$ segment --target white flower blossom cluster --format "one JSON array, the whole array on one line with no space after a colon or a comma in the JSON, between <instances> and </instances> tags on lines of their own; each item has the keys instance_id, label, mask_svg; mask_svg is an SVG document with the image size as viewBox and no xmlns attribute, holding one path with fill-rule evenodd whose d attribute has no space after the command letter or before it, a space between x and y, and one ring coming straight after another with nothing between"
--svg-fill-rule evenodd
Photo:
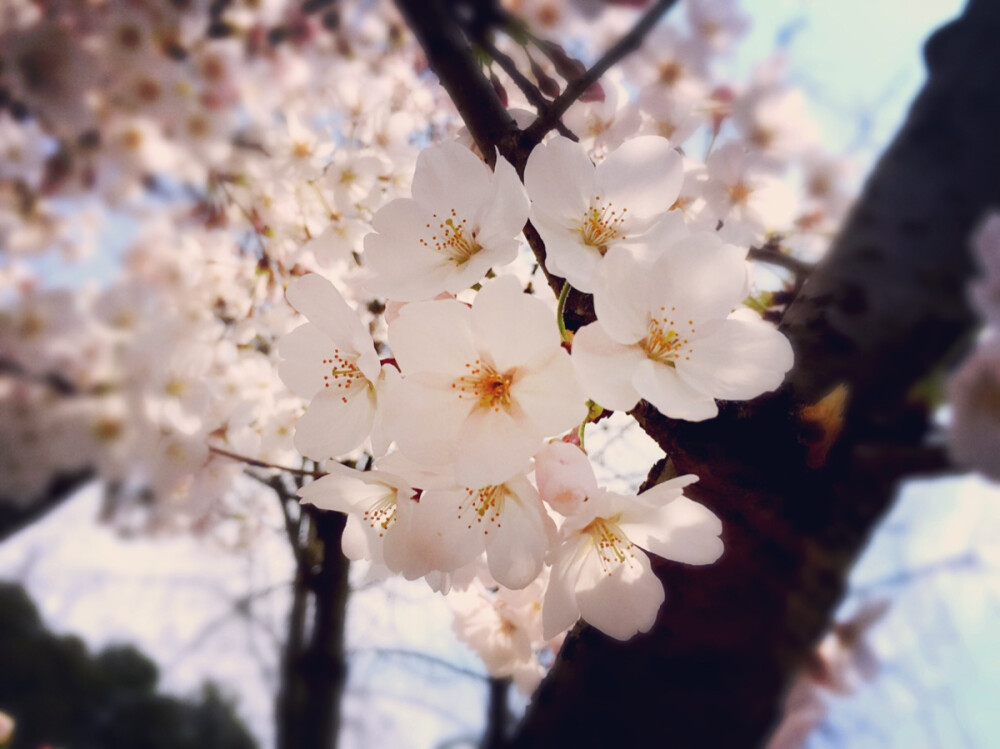
<instances>
[{"instance_id":1,"label":"white flower blossom cluster","mask_svg":"<svg viewBox=\"0 0 1000 749\"><path fill-rule=\"evenodd\" d=\"M683 493L694 477L679 477L631 497L599 487L577 435L603 409L629 411L643 399L673 419L711 419L721 401L748 399L778 387L791 363L789 345L761 315L747 249L767 243L803 258L817 257L848 206L843 163L819 152L799 96L772 61L742 84L718 77L716 65L743 33L748 22L733 0L687 0L679 23L664 23L564 115L579 142L555 135L533 150L522 177L500 156L491 170L458 131L460 121L391 3L342 0L334 5L284 0L243 3L9 0L0 11L0 501L30 505L55 478L89 470L108 487L105 517L128 531L188 529L251 543L276 511L264 488L239 481L247 461L303 469L320 460L328 475L304 487L302 500L348 513L344 552L413 579L423 577L456 602L458 634L484 655L488 667L530 689L560 636L578 617L623 640L652 626L665 595L646 553L693 565L710 563L722 552L719 521ZM606 47L635 22L634 9L561 3L524 0L504 4L542 39L581 40L582 55ZM538 48L500 34L496 44L546 91L563 86L582 66L554 41ZM545 243L544 271L593 296L596 318L570 336L521 233L529 219ZM489 71L522 127L534 121L533 104L499 65ZM48 276L52 267L90 257L98 272L73 265L66 284ZM375 470L360 472L338 464L369 456Z\"/></svg>"},{"instance_id":2,"label":"white flower blossom cluster","mask_svg":"<svg viewBox=\"0 0 1000 749\"><path fill-rule=\"evenodd\" d=\"M303 501L349 515L343 551L413 579L425 577L439 589L466 588L472 579L505 590L525 590L550 568L541 602L541 633L545 641L558 636L581 618L615 638L625 639L652 627L665 594L646 553L690 564L709 564L722 553L721 524L712 512L682 493L698 477L681 475L631 498L599 488L581 447L557 440L582 433L594 403L627 412L643 397L668 417L702 421L717 414L716 399L747 400L779 386L793 359L788 341L756 313L741 307L750 290L746 249L725 243L717 233L691 226L674 206L683 180L682 158L665 138L644 135L628 141L595 167L581 146L559 135L531 152L523 186L509 163L499 156L492 171L465 146L449 142L428 148L417 159L411 198L397 198L376 212L364 243L371 287L395 302L382 361L371 336L331 283L314 274L291 282L287 299L309 321L281 339L281 378L300 395L313 399L296 429L295 446L314 461L337 459L369 438L376 460L373 470L361 471L333 463L330 473L300 490ZM564 347L557 316L502 267L516 259L520 232L529 216L545 243L547 270L594 294L597 317ZM452 296L474 285L477 289L470 304Z\"/></svg>"}]
</instances>

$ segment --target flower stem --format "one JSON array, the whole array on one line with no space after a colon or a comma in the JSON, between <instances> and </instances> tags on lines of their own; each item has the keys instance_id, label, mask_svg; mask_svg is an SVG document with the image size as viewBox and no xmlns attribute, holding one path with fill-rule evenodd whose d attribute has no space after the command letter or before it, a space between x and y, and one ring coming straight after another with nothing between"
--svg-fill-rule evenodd
<instances>
[{"instance_id":1,"label":"flower stem","mask_svg":"<svg viewBox=\"0 0 1000 749\"><path fill-rule=\"evenodd\" d=\"M572 334L566 328L564 316L565 307L571 288L570 284L565 280L558 298L556 316L561 339L565 343L569 343L572 339Z\"/></svg>"}]
</instances>

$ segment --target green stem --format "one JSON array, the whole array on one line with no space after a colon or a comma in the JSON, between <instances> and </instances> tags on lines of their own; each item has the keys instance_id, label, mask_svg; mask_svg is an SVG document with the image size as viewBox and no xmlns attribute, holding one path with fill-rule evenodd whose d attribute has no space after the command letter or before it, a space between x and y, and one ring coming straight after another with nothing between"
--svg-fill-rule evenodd
<instances>
[{"instance_id":1,"label":"green stem","mask_svg":"<svg viewBox=\"0 0 1000 749\"><path fill-rule=\"evenodd\" d=\"M571 339L571 334L567 329L565 324L564 313L566 302L568 298L571 287L568 282L564 282L559 295L557 304L556 317L561 339L564 343L569 343Z\"/></svg>"}]
</instances>

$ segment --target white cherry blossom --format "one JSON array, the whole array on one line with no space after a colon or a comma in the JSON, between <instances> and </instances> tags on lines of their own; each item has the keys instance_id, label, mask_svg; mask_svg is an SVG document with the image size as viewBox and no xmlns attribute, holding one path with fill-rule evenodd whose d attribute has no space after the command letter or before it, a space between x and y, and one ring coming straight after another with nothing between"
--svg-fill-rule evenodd
<instances>
[{"instance_id":1,"label":"white cherry blossom","mask_svg":"<svg viewBox=\"0 0 1000 749\"><path fill-rule=\"evenodd\" d=\"M489 573L496 582L510 589L521 589L537 578L543 567L545 557L555 532L555 527L545 510L537 491L524 474L515 475L500 484L474 488L460 487L448 474L433 471L413 464L397 451L379 461L379 466L402 476L423 489L418 502L399 517L407 537L407 545L397 547L391 555L387 551L386 564L410 579L422 577L433 571L450 573L474 561L485 552Z\"/></svg>"},{"instance_id":2,"label":"white cherry blossom","mask_svg":"<svg viewBox=\"0 0 1000 749\"><path fill-rule=\"evenodd\" d=\"M507 275L484 284L471 308L453 299L408 304L389 326L389 341L404 376L386 416L401 452L422 463L452 465L457 483L472 488L499 484L525 468L545 437L564 432L580 423L588 412L569 357L562 347L554 315L542 301L523 294L519 282Z\"/></svg>"},{"instance_id":3,"label":"white cherry blossom","mask_svg":"<svg viewBox=\"0 0 1000 749\"><path fill-rule=\"evenodd\" d=\"M615 247L629 248L636 254L644 254L648 245L657 243L665 215L677 198L683 179L682 159L667 140L656 136L641 136L626 142L595 167L581 145L560 136L534 148L525 166L525 184L532 202L531 218L546 246L546 267L552 273L565 278L576 288L588 292L594 291L594 272L608 252Z\"/></svg>"},{"instance_id":4,"label":"white cherry blossom","mask_svg":"<svg viewBox=\"0 0 1000 749\"><path fill-rule=\"evenodd\" d=\"M406 533L399 530L396 526L399 515L406 512L412 503L415 492L403 478L386 471L359 471L337 463L326 465L327 474L299 490L301 503L314 505L321 509L346 513L347 519L342 538L342 549L345 556L352 561L365 560L384 565L386 556L392 556L395 551L394 547L407 543Z\"/></svg>"},{"instance_id":5,"label":"white cherry blossom","mask_svg":"<svg viewBox=\"0 0 1000 749\"><path fill-rule=\"evenodd\" d=\"M457 293L480 281L491 267L507 264L516 258L520 236L528 215L527 195L512 166L499 155L493 171L467 148L452 141L426 149L418 157L412 185L413 198L399 198L382 207L371 220L375 232L365 237L365 261L372 271L369 287L375 292L399 301L414 301L432 298L441 292Z\"/></svg>"},{"instance_id":6,"label":"white cherry blossom","mask_svg":"<svg viewBox=\"0 0 1000 749\"><path fill-rule=\"evenodd\" d=\"M710 564L719 558L723 550L720 521L709 509L683 496L683 488L698 479L690 474L664 482L633 498L600 490L562 523L563 544L553 552L552 568L543 606L543 636L549 638L572 626L579 617L615 639L625 640L652 627L665 596L662 584L652 571L646 550L666 559L694 565Z\"/></svg>"},{"instance_id":7,"label":"white cherry blossom","mask_svg":"<svg viewBox=\"0 0 1000 749\"><path fill-rule=\"evenodd\" d=\"M341 455L360 445L371 432L376 416L376 387L381 365L368 331L331 283L319 275L311 274L297 279L288 285L287 296L289 303L308 318L309 322L293 330L280 340L279 351L283 359L279 367L279 376L295 393L312 401L297 425L294 440L295 446L304 455L319 461Z\"/></svg>"},{"instance_id":8,"label":"white cherry blossom","mask_svg":"<svg viewBox=\"0 0 1000 749\"><path fill-rule=\"evenodd\" d=\"M747 400L778 387L792 364L792 348L784 336L749 310L737 309L748 293L748 275L743 249L723 244L715 234L703 233L690 236L667 248L651 266L636 264L625 252L611 255L595 297L597 320L578 331L573 341L573 357L588 396L608 409L628 411L643 397L667 417L698 421L717 415L716 399Z\"/></svg>"}]
</instances>

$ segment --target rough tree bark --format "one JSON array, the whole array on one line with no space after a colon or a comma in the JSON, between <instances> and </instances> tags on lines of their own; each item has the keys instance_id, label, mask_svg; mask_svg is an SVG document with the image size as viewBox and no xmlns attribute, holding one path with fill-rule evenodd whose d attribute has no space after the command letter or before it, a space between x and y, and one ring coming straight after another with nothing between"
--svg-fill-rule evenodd
<instances>
[{"instance_id":1,"label":"rough tree bark","mask_svg":"<svg viewBox=\"0 0 1000 749\"><path fill-rule=\"evenodd\" d=\"M909 391L967 336L974 323L963 289L973 269L967 248L971 230L987 208L1000 205L1000 78L1000 3L972 0L961 18L935 34L925 49L930 78L896 140L878 164L836 243L784 316L782 325L796 349L796 366L784 390L749 404L727 404L717 420L697 424L669 421L642 403L633 414L666 451L670 461L653 468L651 482L670 470L702 476L692 493L723 519L726 551L719 563L703 569L656 562L668 596L654 631L623 644L584 625L574 630L533 701L513 743L518 746L647 746L656 741L674 747L750 747L762 744L778 717L782 697L797 669L830 624L851 567L892 502L900 477L933 467L919 460L927 424L926 408L908 398ZM484 153L499 151L521 169L534 140L514 129L491 89L466 84L480 74L452 5L397 0L441 81L451 95ZM800 410L843 382L849 390L843 432L820 466L809 452L817 437ZM573 327L587 321L587 303L581 298ZM544 250L529 229L529 240L540 257Z\"/></svg>"},{"instance_id":2,"label":"rough tree bark","mask_svg":"<svg viewBox=\"0 0 1000 749\"><path fill-rule=\"evenodd\" d=\"M346 519L343 514L302 506L297 520L287 514L289 535L296 561L296 570L287 636L281 664L281 687L276 706L277 722L277 746L281 749L331 749L336 746L340 727L341 706L347 675L344 641L347 603L349 592L348 577L349 563L341 551L341 539ZM279 491L279 501L297 504L297 499L292 495Z\"/></svg>"}]
</instances>

